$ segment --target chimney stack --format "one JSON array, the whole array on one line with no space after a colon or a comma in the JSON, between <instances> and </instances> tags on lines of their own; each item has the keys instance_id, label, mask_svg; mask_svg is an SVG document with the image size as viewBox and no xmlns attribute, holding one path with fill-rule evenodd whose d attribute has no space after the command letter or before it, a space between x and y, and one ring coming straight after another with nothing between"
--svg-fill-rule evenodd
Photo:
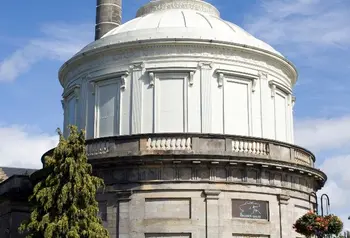
<instances>
[{"instance_id":1,"label":"chimney stack","mask_svg":"<svg viewBox=\"0 0 350 238\"><path fill-rule=\"evenodd\" d=\"M96 11L96 17L95 36L95 40L99 39L105 34L111 30L117 27L121 24L122 6L122 0L97 0Z\"/></svg>"}]
</instances>

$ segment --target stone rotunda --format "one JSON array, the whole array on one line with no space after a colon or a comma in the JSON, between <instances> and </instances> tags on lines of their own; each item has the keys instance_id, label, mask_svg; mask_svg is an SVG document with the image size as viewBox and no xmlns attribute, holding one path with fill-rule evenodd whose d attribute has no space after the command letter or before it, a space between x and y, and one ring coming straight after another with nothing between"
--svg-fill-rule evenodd
<instances>
[{"instance_id":1,"label":"stone rotunda","mask_svg":"<svg viewBox=\"0 0 350 238\"><path fill-rule=\"evenodd\" d=\"M326 175L314 167L315 157L311 152L293 144L293 108L295 100L292 91L297 79L297 73L294 65L270 46L254 37L236 25L220 18L220 12L209 3L199 0L153 0L139 9L134 19L121 25L121 0L99 0L97 7L96 41L88 45L63 65L59 72L59 80L63 87L64 127L73 124L86 131L88 156L96 174L104 179L107 188L98 195L101 216L112 237L125 238L279 238L301 237L292 230L292 224L298 217L314 207L315 199L313 194L323 186L326 180Z\"/></svg>"}]
</instances>

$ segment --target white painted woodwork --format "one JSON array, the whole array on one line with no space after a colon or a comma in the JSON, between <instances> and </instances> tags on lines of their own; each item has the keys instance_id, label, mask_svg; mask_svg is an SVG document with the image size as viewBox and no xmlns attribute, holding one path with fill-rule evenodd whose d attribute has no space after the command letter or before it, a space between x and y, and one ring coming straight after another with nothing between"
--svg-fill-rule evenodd
<instances>
[{"instance_id":1,"label":"white painted woodwork","mask_svg":"<svg viewBox=\"0 0 350 238\"><path fill-rule=\"evenodd\" d=\"M115 80L111 80L107 81L102 81L96 84L96 105L95 103L96 111L96 133L97 137L103 137L114 136L119 134L119 121L120 121L119 117L120 99L119 101L120 95L120 84Z\"/></svg>"},{"instance_id":2,"label":"white painted woodwork","mask_svg":"<svg viewBox=\"0 0 350 238\"><path fill-rule=\"evenodd\" d=\"M275 134L276 132L275 139L283 141L287 141L287 129L288 125L287 120L287 97L285 93L281 91L277 90L274 99L274 106L275 112L274 110L275 118Z\"/></svg>"},{"instance_id":3,"label":"white painted woodwork","mask_svg":"<svg viewBox=\"0 0 350 238\"><path fill-rule=\"evenodd\" d=\"M224 116L225 130L225 134L250 136L250 115L251 93L251 89L250 82L246 80L242 79L238 79L235 77L226 77L224 84Z\"/></svg>"},{"instance_id":4,"label":"white painted woodwork","mask_svg":"<svg viewBox=\"0 0 350 238\"><path fill-rule=\"evenodd\" d=\"M160 73L156 75L156 79L155 88L156 92L155 96L156 106L156 132L186 132L187 116L186 109L187 111L187 75L183 74L170 74L168 73L164 74Z\"/></svg>"}]
</instances>

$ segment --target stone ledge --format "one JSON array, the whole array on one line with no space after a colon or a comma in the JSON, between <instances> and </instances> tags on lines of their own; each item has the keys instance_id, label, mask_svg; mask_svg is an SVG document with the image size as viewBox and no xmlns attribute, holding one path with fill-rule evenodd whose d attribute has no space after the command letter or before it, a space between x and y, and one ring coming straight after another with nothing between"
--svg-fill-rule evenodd
<instances>
[{"instance_id":1,"label":"stone ledge","mask_svg":"<svg viewBox=\"0 0 350 238\"><path fill-rule=\"evenodd\" d=\"M283 161L310 167L314 167L315 157L310 151L295 145L289 144L283 142L266 139L250 137L226 135L204 134L176 133L174 134L147 134L102 138L87 140L87 153L90 160L112 158L116 158L134 156L157 155L206 155L229 156L235 157L258 158L269 160Z\"/></svg>"}]
</instances>

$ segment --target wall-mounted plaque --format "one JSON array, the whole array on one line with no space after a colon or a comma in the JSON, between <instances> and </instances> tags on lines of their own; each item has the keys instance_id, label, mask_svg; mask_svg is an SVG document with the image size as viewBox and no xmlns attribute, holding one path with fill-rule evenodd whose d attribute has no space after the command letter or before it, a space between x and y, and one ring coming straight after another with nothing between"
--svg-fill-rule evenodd
<instances>
[{"instance_id":1,"label":"wall-mounted plaque","mask_svg":"<svg viewBox=\"0 0 350 238\"><path fill-rule=\"evenodd\" d=\"M269 220L269 203L266 201L246 200L237 199L233 199L232 202L232 216L235 218L260 219L267 220Z\"/></svg>"}]
</instances>

